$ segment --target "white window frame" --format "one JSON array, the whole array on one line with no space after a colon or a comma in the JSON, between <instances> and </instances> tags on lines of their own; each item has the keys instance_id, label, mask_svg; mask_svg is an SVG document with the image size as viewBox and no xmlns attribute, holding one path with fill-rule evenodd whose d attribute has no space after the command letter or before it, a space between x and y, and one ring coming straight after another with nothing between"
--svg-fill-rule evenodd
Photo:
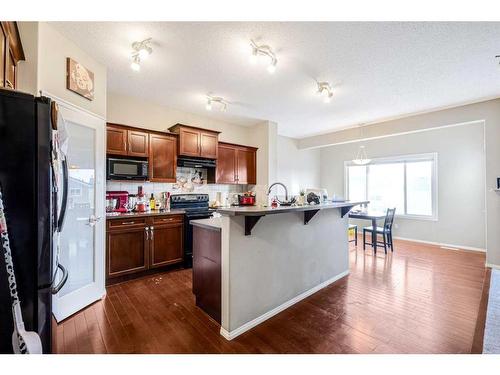
<instances>
[{"instance_id":1,"label":"white window frame","mask_svg":"<svg viewBox=\"0 0 500 375\"><path fill-rule=\"evenodd\" d=\"M405 214L399 214L396 211L396 216L400 218L419 220L438 221L438 153L425 153L421 154L415 154L396 156L371 159L370 164L399 163L404 163L404 196ZM432 216L406 214L407 205L406 172L406 162L417 162L419 161L433 161L432 166L432 198ZM357 165L350 161L344 161L344 192L346 199L349 197L349 188L348 167ZM366 189L365 196L368 197L369 175L369 168L367 169L366 184Z\"/></svg>"}]
</instances>

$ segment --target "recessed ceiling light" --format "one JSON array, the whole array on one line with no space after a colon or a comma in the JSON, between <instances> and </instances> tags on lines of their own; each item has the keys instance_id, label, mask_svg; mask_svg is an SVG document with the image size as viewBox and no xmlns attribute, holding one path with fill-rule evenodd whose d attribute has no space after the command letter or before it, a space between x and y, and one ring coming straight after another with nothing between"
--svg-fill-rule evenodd
<instances>
[{"instance_id":1,"label":"recessed ceiling light","mask_svg":"<svg viewBox=\"0 0 500 375\"><path fill-rule=\"evenodd\" d=\"M220 111L225 112L227 109L227 101L226 101L221 97L213 96L209 94L207 94L206 99L207 97L206 110L211 111L212 109L213 103L215 103L219 105L220 109Z\"/></svg>"},{"instance_id":2,"label":"recessed ceiling light","mask_svg":"<svg viewBox=\"0 0 500 375\"><path fill-rule=\"evenodd\" d=\"M131 54L132 59L131 68L135 71L140 71L140 65L141 61L147 59L153 51L151 46L150 46L152 38L149 38L142 41L132 43L132 48L133 50Z\"/></svg>"},{"instance_id":3,"label":"recessed ceiling light","mask_svg":"<svg viewBox=\"0 0 500 375\"><path fill-rule=\"evenodd\" d=\"M328 82L317 82L317 87L318 87L317 91L318 95L320 95L325 103L329 103L331 100L333 96L333 90L331 86Z\"/></svg>"},{"instance_id":4,"label":"recessed ceiling light","mask_svg":"<svg viewBox=\"0 0 500 375\"><path fill-rule=\"evenodd\" d=\"M250 40L251 54L251 62L254 63L258 60L259 57L265 57L268 61L267 71L272 75L276 70L277 62L277 58L274 52L270 46L266 45L257 45L254 40Z\"/></svg>"}]
</instances>

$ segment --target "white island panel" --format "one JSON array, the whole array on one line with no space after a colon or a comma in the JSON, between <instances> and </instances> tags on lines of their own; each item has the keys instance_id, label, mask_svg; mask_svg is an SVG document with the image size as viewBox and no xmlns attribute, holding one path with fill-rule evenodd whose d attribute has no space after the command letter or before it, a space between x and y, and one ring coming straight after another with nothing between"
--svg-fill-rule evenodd
<instances>
[{"instance_id":1,"label":"white island panel","mask_svg":"<svg viewBox=\"0 0 500 375\"><path fill-rule=\"evenodd\" d=\"M244 216L227 216L217 219L217 223L222 229L222 326L221 333L228 339L233 338L318 290L348 274L348 222L347 215L342 218L340 208L319 211L308 224L304 225L303 212L289 212L261 217L250 235L245 236Z\"/></svg>"}]
</instances>

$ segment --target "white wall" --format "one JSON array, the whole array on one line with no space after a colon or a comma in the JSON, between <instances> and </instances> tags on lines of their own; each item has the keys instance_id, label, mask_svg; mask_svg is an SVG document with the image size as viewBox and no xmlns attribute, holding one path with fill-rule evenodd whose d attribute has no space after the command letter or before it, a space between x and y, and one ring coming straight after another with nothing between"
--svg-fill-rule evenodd
<instances>
[{"instance_id":1,"label":"white wall","mask_svg":"<svg viewBox=\"0 0 500 375\"><path fill-rule=\"evenodd\" d=\"M106 87L107 83L106 72L106 67L92 58L71 41L65 37L49 24L45 22L19 22L18 25L24 49L26 60L19 63L19 90L36 95L42 90L54 96L93 113L101 117L106 117ZM70 57L82 64L94 73L95 95L94 100L91 101L71 91L66 88L66 57Z\"/></svg>"},{"instance_id":2,"label":"white wall","mask_svg":"<svg viewBox=\"0 0 500 375\"><path fill-rule=\"evenodd\" d=\"M364 129L364 138L371 138L425 129L466 122L481 120L485 120L486 184L485 188L486 204L486 234L487 264L500 266L500 194L495 191L497 177L500 177L500 149L499 145L500 135L500 98L483 102L422 114L375 124L368 126ZM352 141L359 137L359 128L342 131L301 139L299 143L299 148L305 148L318 147Z\"/></svg>"},{"instance_id":3,"label":"white wall","mask_svg":"<svg viewBox=\"0 0 500 375\"><path fill-rule=\"evenodd\" d=\"M370 158L375 158L436 152L438 156L438 221L396 218L395 236L425 241L482 249L486 248L485 229L485 166L484 143L484 123L472 124L367 141L363 143ZM352 160L359 147L359 142L321 148L321 184L328 189L330 194L344 195L344 161ZM355 221L361 226L372 225L366 221Z\"/></svg>"},{"instance_id":4,"label":"white wall","mask_svg":"<svg viewBox=\"0 0 500 375\"><path fill-rule=\"evenodd\" d=\"M95 60L45 21L38 24L38 89L43 90L62 99L102 117L106 118L106 87L107 83L106 74L106 67ZM88 69L94 73L95 98L91 101L67 89L66 88L66 57L70 57L83 65Z\"/></svg>"},{"instance_id":5,"label":"white wall","mask_svg":"<svg viewBox=\"0 0 500 375\"><path fill-rule=\"evenodd\" d=\"M290 194L298 195L301 189L316 188L322 187L320 181L320 149L302 150L298 149L298 140L292 138L281 136L277 136L277 176L276 180L284 183L288 188Z\"/></svg>"},{"instance_id":6,"label":"white wall","mask_svg":"<svg viewBox=\"0 0 500 375\"><path fill-rule=\"evenodd\" d=\"M159 105L150 101L135 97L109 92L107 96L107 121L110 122L143 128L152 130L165 131L170 127L178 123L200 127L221 132L219 139L221 141L257 147L260 147L250 139L250 128L221 121Z\"/></svg>"}]
</instances>

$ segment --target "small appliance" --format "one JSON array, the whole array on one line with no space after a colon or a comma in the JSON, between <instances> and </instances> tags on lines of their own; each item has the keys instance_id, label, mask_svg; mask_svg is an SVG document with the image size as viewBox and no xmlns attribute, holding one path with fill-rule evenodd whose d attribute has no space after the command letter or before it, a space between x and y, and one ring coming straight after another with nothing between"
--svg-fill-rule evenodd
<instances>
[{"instance_id":1,"label":"small appliance","mask_svg":"<svg viewBox=\"0 0 500 375\"><path fill-rule=\"evenodd\" d=\"M110 212L127 212L127 205L129 197L129 195L127 191L107 191L106 194L106 200L116 200L116 203L114 207Z\"/></svg>"},{"instance_id":2,"label":"small appliance","mask_svg":"<svg viewBox=\"0 0 500 375\"><path fill-rule=\"evenodd\" d=\"M255 205L256 199L255 195L253 194L249 194L245 193L244 195L238 195L239 205L242 206L251 206Z\"/></svg>"},{"instance_id":3,"label":"small appliance","mask_svg":"<svg viewBox=\"0 0 500 375\"><path fill-rule=\"evenodd\" d=\"M117 158L111 158L107 157L107 180L148 180L148 161L144 160L127 159Z\"/></svg>"}]
</instances>

